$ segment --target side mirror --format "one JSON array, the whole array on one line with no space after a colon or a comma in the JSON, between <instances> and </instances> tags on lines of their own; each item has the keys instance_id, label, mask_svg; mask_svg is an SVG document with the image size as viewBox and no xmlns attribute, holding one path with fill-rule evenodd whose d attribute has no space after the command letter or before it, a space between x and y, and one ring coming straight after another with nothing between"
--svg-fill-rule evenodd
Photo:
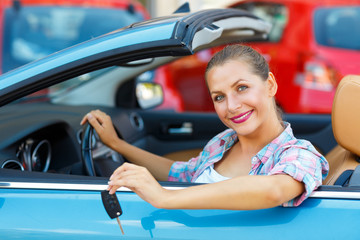
<instances>
[{"instance_id":1,"label":"side mirror","mask_svg":"<svg viewBox=\"0 0 360 240\"><path fill-rule=\"evenodd\" d=\"M158 106L162 103L164 98L163 91L161 85L155 83L149 82L140 82L136 84L136 96L139 106L143 109L147 109L152 108Z\"/></svg>"}]
</instances>

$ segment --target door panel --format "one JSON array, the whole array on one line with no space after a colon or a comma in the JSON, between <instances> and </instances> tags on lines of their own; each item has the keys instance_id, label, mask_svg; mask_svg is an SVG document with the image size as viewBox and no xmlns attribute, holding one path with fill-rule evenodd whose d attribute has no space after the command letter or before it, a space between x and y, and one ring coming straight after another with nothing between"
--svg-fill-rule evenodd
<instances>
[{"instance_id":1,"label":"door panel","mask_svg":"<svg viewBox=\"0 0 360 240\"><path fill-rule=\"evenodd\" d=\"M202 148L198 148L196 149L186 150L174 152L173 153L165 154L164 157L165 157L172 160L177 161L186 161L190 159L199 155L199 154L202 150Z\"/></svg>"},{"instance_id":2,"label":"door panel","mask_svg":"<svg viewBox=\"0 0 360 240\"><path fill-rule=\"evenodd\" d=\"M159 112L151 111L153 112L146 112L140 113L144 121L146 132L147 130L147 144L146 149L159 155L172 154L181 151L187 151L198 152L203 149L203 148L210 139L226 128L218 118L216 114L210 113L189 113ZM182 133L181 129L186 129Z\"/></svg>"},{"instance_id":3,"label":"door panel","mask_svg":"<svg viewBox=\"0 0 360 240\"><path fill-rule=\"evenodd\" d=\"M356 220L360 213L360 200L322 199L310 198L297 208L288 208L278 207L264 210L242 211L218 210L173 210L157 209L141 200L137 195L131 192L116 192L124 213L120 218L125 233L123 237L115 219L110 219L106 213L101 202L100 191L58 190L6 189L0 189L0 206L1 218L0 231L1 239L24 238L31 239L118 239L122 237L132 239L194 239L265 239L327 239L356 238L360 232Z\"/></svg>"},{"instance_id":4,"label":"door panel","mask_svg":"<svg viewBox=\"0 0 360 240\"><path fill-rule=\"evenodd\" d=\"M154 111L141 113L147 130L148 138L147 150L163 155L186 150L194 150L202 149L209 140L226 128L219 119L215 113L185 113L163 112L156 112ZM291 124L295 137L308 140L318 148L321 153L326 154L337 145L333 135L330 115L318 115L296 114L284 114L283 119ZM193 132L177 133L171 133L170 129L176 128L180 129L185 126L191 126Z\"/></svg>"}]
</instances>

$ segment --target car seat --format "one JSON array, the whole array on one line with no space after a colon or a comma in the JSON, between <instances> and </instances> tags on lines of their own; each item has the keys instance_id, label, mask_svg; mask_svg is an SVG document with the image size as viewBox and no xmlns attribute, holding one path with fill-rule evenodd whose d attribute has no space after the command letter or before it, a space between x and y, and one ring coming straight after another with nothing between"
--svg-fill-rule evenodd
<instances>
[{"instance_id":1,"label":"car seat","mask_svg":"<svg viewBox=\"0 0 360 240\"><path fill-rule=\"evenodd\" d=\"M342 79L337 88L332 107L332 125L334 136L338 144L338 145L325 156L329 163L330 167L329 173L323 184L328 185L344 185L351 175L352 171L359 165L360 147L360 76L352 75L348 75Z\"/></svg>"}]
</instances>

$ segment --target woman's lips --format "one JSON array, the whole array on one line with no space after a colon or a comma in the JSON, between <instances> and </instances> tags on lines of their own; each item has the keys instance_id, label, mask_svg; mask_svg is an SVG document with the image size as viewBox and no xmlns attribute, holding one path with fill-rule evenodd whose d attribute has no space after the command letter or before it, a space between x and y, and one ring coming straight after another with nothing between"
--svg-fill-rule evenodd
<instances>
[{"instance_id":1,"label":"woman's lips","mask_svg":"<svg viewBox=\"0 0 360 240\"><path fill-rule=\"evenodd\" d=\"M234 117L230 118L230 120L234 123L238 124L244 122L248 119L249 119L253 111L254 110L249 110L251 111L246 112Z\"/></svg>"}]
</instances>

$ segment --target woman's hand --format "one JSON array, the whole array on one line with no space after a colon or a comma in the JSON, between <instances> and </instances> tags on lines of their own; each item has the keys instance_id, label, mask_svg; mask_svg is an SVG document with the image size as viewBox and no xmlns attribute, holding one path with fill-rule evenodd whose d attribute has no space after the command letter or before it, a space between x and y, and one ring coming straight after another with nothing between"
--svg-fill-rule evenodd
<instances>
[{"instance_id":1,"label":"woman's hand","mask_svg":"<svg viewBox=\"0 0 360 240\"><path fill-rule=\"evenodd\" d=\"M120 139L119 139L115 130L111 119L110 116L99 110L94 110L84 116L80 123L82 125L83 125L87 122L89 122L93 127L99 136L102 142L106 145L111 148L114 148L114 145L118 143Z\"/></svg>"},{"instance_id":2,"label":"woman's hand","mask_svg":"<svg viewBox=\"0 0 360 240\"><path fill-rule=\"evenodd\" d=\"M164 207L163 203L166 202L165 197L168 191L161 186L150 173L145 167L141 167L133 164L128 163L124 163L123 165L116 169L110 178L108 189L110 194L114 194L118 188L122 187L126 187L130 189L137 194L144 200L148 202L159 209Z\"/></svg>"},{"instance_id":3,"label":"woman's hand","mask_svg":"<svg viewBox=\"0 0 360 240\"><path fill-rule=\"evenodd\" d=\"M113 195L119 187L127 187L139 195L143 199L156 207L161 207L165 195L167 190L162 187L145 167L141 167L133 164L125 163L116 169L110 178L108 189ZM84 116L80 124L83 125L88 121L94 128L98 134L102 142L111 148L118 150L123 148L118 146L124 140L119 139L112 123L111 117L99 110L95 110ZM149 152L145 156L142 150L133 147L127 151L134 155L143 159L149 158ZM166 168L166 177L169 170ZM131 147L129 144L125 146Z\"/></svg>"}]
</instances>

